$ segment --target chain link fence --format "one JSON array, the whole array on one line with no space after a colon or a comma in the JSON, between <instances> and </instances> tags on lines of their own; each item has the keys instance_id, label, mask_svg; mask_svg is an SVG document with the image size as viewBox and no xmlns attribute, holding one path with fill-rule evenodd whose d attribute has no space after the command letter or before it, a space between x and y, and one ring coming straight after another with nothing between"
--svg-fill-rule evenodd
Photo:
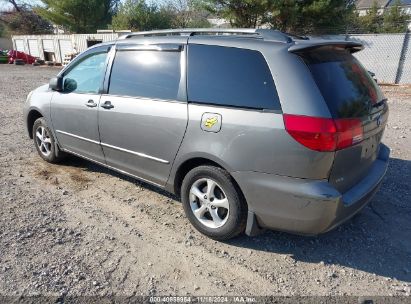
<instances>
[{"instance_id":1,"label":"chain link fence","mask_svg":"<svg viewBox=\"0 0 411 304\"><path fill-rule=\"evenodd\" d=\"M364 46L364 50L354 54L367 69L375 73L377 78L380 83L397 84L411 84L411 35L410 31L403 33L381 34L365 34L355 33L335 35L320 35L321 38L330 39L340 39L354 41L362 43Z\"/></svg>"},{"instance_id":2,"label":"chain link fence","mask_svg":"<svg viewBox=\"0 0 411 304\"><path fill-rule=\"evenodd\" d=\"M398 81L398 83L411 84L411 33L407 32L404 39L404 43L403 54L401 59L403 60L400 64L400 73Z\"/></svg>"},{"instance_id":3,"label":"chain link fence","mask_svg":"<svg viewBox=\"0 0 411 304\"><path fill-rule=\"evenodd\" d=\"M384 83L407 83L406 79L405 78L407 73L404 73L405 56L409 47L408 48L409 39L406 38L410 35L407 33L402 34L368 34L362 35L358 34L346 36L346 40L351 40L361 42L364 46L364 50L354 55L365 65L365 67L369 70L375 73L379 82ZM411 83L410 78L407 82ZM408 75L411 71L409 68ZM407 57L411 59L411 55Z\"/></svg>"},{"instance_id":4,"label":"chain link fence","mask_svg":"<svg viewBox=\"0 0 411 304\"><path fill-rule=\"evenodd\" d=\"M298 34L329 39L341 39L359 42L364 45L364 50L354 54L363 64L369 70L375 73L377 78L380 83L397 84L411 84L411 15L410 20L405 22L390 24L391 28L381 24L374 24L373 27L366 27L358 25L350 24L339 26L313 29L301 28ZM389 30L391 33L384 33Z\"/></svg>"}]
</instances>

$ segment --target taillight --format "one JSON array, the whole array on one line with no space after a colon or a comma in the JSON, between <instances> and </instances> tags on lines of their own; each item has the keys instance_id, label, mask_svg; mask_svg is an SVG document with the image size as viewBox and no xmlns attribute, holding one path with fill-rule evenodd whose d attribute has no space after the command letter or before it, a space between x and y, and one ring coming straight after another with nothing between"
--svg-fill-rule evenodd
<instances>
[{"instance_id":1,"label":"taillight","mask_svg":"<svg viewBox=\"0 0 411 304\"><path fill-rule=\"evenodd\" d=\"M358 119L338 119L315 117L297 115L283 114L286 131L297 141L308 148L318 151L334 151L348 147L360 142L363 138L363 133L361 121Z\"/></svg>"},{"instance_id":2,"label":"taillight","mask_svg":"<svg viewBox=\"0 0 411 304\"><path fill-rule=\"evenodd\" d=\"M363 139L363 130L361 120L357 119L337 119L333 121L335 122L338 133L337 150L352 146L362 141Z\"/></svg>"}]
</instances>

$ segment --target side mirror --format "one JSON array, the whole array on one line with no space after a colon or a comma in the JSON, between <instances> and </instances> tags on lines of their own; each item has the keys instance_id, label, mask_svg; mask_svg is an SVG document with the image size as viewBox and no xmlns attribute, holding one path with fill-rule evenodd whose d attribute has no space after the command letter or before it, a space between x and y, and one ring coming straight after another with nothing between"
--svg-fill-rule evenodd
<instances>
[{"instance_id":1,"label":"side mirror","mask_svg":"<svg viewBox=\"0 0 411 304\"><path fill-rule=\"evenodd\" d=\"M77 88L77 83L74 79L66 78L64 81L63 87L63 91L69 93L75 91Z\"/></svg>"},{"instance_id":2,"label":"side mirror","mask_svg":"<svg viewBox=\"0 0 411 304\"><path fill-rule=\"evenodd\" d=\"M61 91L63 90L62 81L63 83L63 78L61 77L54 77L50 79L49 84L49 88L52 90L57 91Z\"/></svg>"}]
</instances>

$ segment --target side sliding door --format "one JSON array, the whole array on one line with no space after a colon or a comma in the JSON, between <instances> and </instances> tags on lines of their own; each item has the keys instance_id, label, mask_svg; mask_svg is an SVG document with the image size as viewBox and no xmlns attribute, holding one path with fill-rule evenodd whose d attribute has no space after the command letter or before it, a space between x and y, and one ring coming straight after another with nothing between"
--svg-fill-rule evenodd
<instances>
[{"instance_id":1,"label":"side sliding door","mask_svg":"<svg viewBox=\"0 0 411 304\"><path fill-rule=\"evenodd\" d=\"M185 45L160 45L136 46L118 46L112 65L107 94L102 95L99 110L99 128L102 148L108 165L144 180L161 186L165 184L170 172L171 166L177 153L185 133L187 122L186 82L185 69Z\"/></svg>"}]
</instances>

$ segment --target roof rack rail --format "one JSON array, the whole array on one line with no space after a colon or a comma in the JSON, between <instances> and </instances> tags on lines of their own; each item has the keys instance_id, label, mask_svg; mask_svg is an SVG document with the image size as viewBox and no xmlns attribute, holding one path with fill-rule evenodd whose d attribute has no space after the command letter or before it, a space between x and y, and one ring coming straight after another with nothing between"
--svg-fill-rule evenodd
<instances>
[{"instance_id":1,"label":"roof rack rail","mask_svg":"<svg viewBox=\"0 0 411 304\"><path fill-rule=\"evenodd\" d=\"M275 41L279 42L288 43L292 42L292 38L288 35L282 32L277 30L265 29L252 29L248 28L244 29L232 29L210 28L195 28L191 29L180 29L160 30L148 31L136 32L124 35L117 38L121 40L137 37L167 36L184 36L207 35L237 35L247 37L253 37L263 39L269 41Z\"/></svg>"}]
</instances>

